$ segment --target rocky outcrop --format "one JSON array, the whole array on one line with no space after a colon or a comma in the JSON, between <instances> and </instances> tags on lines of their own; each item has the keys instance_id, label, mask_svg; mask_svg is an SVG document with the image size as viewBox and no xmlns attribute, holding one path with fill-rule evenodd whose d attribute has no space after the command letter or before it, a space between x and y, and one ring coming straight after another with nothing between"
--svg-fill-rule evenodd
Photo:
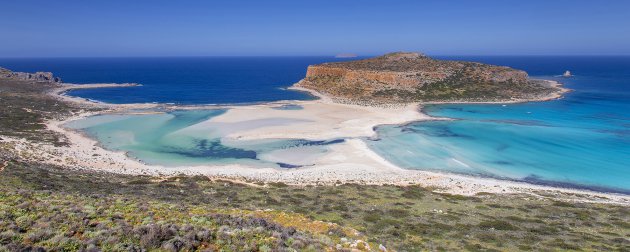
<instances>
[{"instance_id":1,"label":"rocky outcrop","mask_svg":"<svg viewBox=\"0 0 630 252\"><path fill-rule=\"evenodd\" d=\"M41 72L31 73L17 72L13 72L7 69L0 68L0 78L14 79L19 80L23 80L41 82L47 82L60 83L61 79L58 77L54 77L51 72Z\"/></svg>"},{"instance_id":2,"label":"rocky outcrop","mask_svg":"<svg viewBox=\"0 0 630 252\"><path fill-rule=\"evenodd\" d=\"M334 57L337 58L356 58L358 55L351 53L340 53L342 54L338 54Z\"/></svg>"},{"instance_id":3,"label":"rocky outcrop","mask_svg":"<svg viewBox=\"0 0 630 252\"><path fill-rule=\"evenodd\" d=\"M295 86L312 89L324 94L337 98L352 100L367 100L379 102L447 101L454 101L458 100L467 101L487 101L518 99L541 95L550 92L549 88L535 81L531 81L526 72L502 66L497 66L473 62L437 60L418 53L392 53L383 56L362 60L319 64L308 66L306 77Z\"/></svg>"}]
</instances>

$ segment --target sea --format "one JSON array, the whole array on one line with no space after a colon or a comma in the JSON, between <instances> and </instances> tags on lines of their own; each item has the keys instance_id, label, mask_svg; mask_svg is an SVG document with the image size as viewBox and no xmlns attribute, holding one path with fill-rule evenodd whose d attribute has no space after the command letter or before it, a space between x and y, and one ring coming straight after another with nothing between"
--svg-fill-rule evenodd
<instances>
[{"instance_id":1,"label":"sea","mask_svg":"<svg viewBox=\"0 0 630 252\"><path fill-rule=\"evenodd\" d=\"M455 173L564 187L630 194L630 56L434 56L441 59L474 61L508 66L527 71L534 78L556 80L573 90L560 100L514 104L458 104L430 105L423 108L424 112L437 117L447 117L455 120L415 122L403 125L387 125L376 127L377 137L364 139L370 148L389 161L403 168ZM75 90L68 95L113 103L234 104L247 104L283 100L300 100L315 99L307 94L285 89L304 77L307 65L342 60L330 57L170 57L166 58L44 58L0 59L0 66L16 71L51 71L68 83L141 83L142 87ZM283 152L297 156L296 160L308 160L325 153L328 146L344 140L315 141L276 139L259 142L222 142L220 132L225 132L225 128L210 127L204 134L211 137L201 138L190 127L226 111L222 110L192 110L150 115L108 115L92 117L69 126L85 131L111 149L128 151L131 155L148 163L169 166L241 162L276 166L288 169L309 164L275 162L274 153ZM575 76L568 78L559 76L569 69ZM300 109L299 106L285 106L277 109Z\"/></svg>"}]
</instances>

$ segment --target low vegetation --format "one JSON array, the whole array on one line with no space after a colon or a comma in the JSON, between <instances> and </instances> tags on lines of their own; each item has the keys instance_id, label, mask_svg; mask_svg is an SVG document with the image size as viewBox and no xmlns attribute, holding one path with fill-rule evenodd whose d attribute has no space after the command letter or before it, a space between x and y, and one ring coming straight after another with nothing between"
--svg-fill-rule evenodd
<instances>
[{"instance_id":1,"label":"low vegetation","mask_svg":"<svg viewBox=\"0 0 630 252\"><path fill-rule=\"evenodd\" d=\"M82 109L60 101L46 94L56 84L20 80L6 79L0 78L0 137L7 136L26 139L30 141L50 143L58 145L64 144L63 137L51 131L46 130L44 123L47 120L59 118L71 115L71 113L80 111Z\"/></svg>"},{"instance_id":2,"label":"low vegetation","mask_svg":"<svg viewBox=\"0 0 630 252\"><path fill-rule=\"evenodd\" d=\"M484 194L472 197L435 193L422 187L376 186L345 184L334 186L294 186L278 183L250 186L219 180L214 181L202 176L181 176L162 178L75 171L15 162L10 163L0 174L0 247L11 250L27 248L68 249L99 249L111 251L154 249L169 251L190 250L261 251L304 250L345 249L356 248L378 250L379 245L400 251L432 250L437 251L469 250L474 251L537 250L597 250L624 251L630 249L630 209L625 206L601 204L573 203L526 195L500 195Z\"/></svg>"}]
</instances>

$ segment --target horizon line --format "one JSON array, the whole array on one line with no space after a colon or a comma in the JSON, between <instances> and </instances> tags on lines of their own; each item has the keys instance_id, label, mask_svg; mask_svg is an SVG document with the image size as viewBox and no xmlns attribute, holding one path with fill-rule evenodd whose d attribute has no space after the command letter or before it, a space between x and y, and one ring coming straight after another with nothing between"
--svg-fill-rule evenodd
<instances>
[{"instance_id":1,"label":"horizon line","mask_svg":"<svg viewBox=\"0 0 630 252\"><path fill-rule=\"evenodd\" d=\"M354 58L375 57L385 55L383 54L372 54L360 55L358 54L354 57L336 57L336 55L161 55L143 56L139 55L121 56L10 56L6 57L0 56L0 59L42 59L81 58L244 58L246 57L251 58L280 57L284 58L299 57L325 57L350 59ZM516 56L523 57L621 57L630 56L630 54L424 54L433 57L447 57L458 56L471 57L480 56L503 57L512 57Z\"/></svg>"}]
</instances>

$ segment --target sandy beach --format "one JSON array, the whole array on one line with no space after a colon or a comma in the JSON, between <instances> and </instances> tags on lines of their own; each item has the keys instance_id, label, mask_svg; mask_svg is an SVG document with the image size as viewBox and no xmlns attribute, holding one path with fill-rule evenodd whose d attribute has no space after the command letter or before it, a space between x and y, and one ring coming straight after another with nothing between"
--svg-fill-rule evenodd
<instances>
[{"instance_id":1,"label":"sandy beach","mask_svg":"<svg viewBox=\"0 0 630 252\"><path fill-rule=\"evenodd\" d=\"M437 120L421 112L421 104L407 104L396 106L364 106L336 103L327 97L314 93L322 99L310 101L285 101L243 106L221 106L230 109L225 113L194 126L201 127L221 125L227 132L227 138L245 140L281 138L295 138L318 140L343 138L347 141L332 145L325 155L312 157L311 165L293 169L252 167L236 164L230 165L165 167L145 164L134 159L122 152L116 152L104 149L99 143L80 132L63 127L65 123L96 114L96 112L85 112L64 120L47 122L48 128L67 136L69 147L58 147L47 145L34 145L24 140L8 138L1 141L13 145L16 151L29 154L24 156L33 160L74 169L87 169L127 174L167 176L181 174L199 175L248 182L280 182L296 185L332 185L342 183L420 185L433 188L437 191L454 194L473 195L481 192L496 193L525 193L534 195L562 193L567 200L604 202L630 204L630 197L625 195L544 186L518 182L445 173L401 169L370 150L361 137L371 137L375 135L374 126L386 124L402 124L414 121ZM106 104L65 96L64 92L76 86L67 86L50 93L60 99L106 109L97 113L120 113L129 109L158 107L172 109L216 108L216 106L174 106L150 104ZM302 110L282 110L274 108L287 104L302 106ZM293 123L279 125L264 122L278 119L289 120ZM290 156L279 154L279 158L290 158Z\"/></svg>"}]
</instances>

